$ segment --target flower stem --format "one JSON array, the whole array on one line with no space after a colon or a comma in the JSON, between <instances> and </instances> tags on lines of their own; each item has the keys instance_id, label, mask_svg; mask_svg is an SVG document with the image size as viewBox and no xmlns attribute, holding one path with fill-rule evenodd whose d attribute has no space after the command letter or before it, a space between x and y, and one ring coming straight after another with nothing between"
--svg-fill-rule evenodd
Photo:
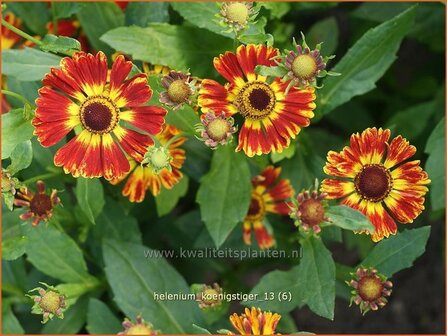
<instances>
[{"instance_id":1,"label":"flower stem","mask_svg":"<svg viewBox=\"0 0 447 336\"><path fill-rule=\"evenodd\" d=\"M18 35L30 41L39 46L43 43L39 40L28 34L17 28L2 18L1 22L3 26L7 28Z\"/></svg>"},{"instance_id":2,"label":"flower stem","mask_svg":"<svg viewBox=\"0 0 447 336\"><path fill-rule=\"evenodd\" d=\"M61 175L62 172L60 171L56 171L58 172L55 172L39 175L26 180L21 183L25 184L29 184L35 182L39 181L37 180L42 180L54 177Z\"/></svg>"},{"instance_id":3,"label":"flower stem","mask_svg":"<svg viewBox=\"0 0 447 336\"><path fill-rule=\"evenodd\" d=\"M14 92L6 90L1 90L1 93L5 95L8 95L15 98L20 100L21 101L26 105L30 105L30 106L34 107L34 105L24 97Z\"/></svg>"}]
</instances>

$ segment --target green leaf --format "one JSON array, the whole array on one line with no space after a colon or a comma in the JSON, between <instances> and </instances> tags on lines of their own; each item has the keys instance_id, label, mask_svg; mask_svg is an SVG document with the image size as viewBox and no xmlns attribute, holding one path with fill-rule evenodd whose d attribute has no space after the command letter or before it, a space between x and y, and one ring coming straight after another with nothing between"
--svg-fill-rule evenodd
<instances>
[{"instance_id":1,"label":"green leaf","mask_svg":"<svg viewBox=\"0 0 447 336\"><path fill-rule=\"evenodd\" d=\"M445 118L443 118L434 129L428 140L424 151L429 154L425 168L432 182L430 186L430 195L431 205L433 210L445 209L445 131Z\"/></svg>"},{"instance_id":2,"label":"green leaf","mask_svg":"<svg viewBox=\"0 0 447 336\"><path fill-rule=\"evenodd\" d=\"M2 260L14 260L22 256L26 251L26 246L28 241L28 237L26 236L21 224L21 220L18 218L19 214L16 211L3 214L2 219L3 224L2 239Z\"/></svg>"},{"instance_id":3,"label":"green leaf","mask_svg":"<svg viewBox=\"0 0 447 336\"><path fill-rule=\"evenodd\" d=\"M2 121L1 144L2 160L10 157L12 153L18 145L24 142L29 140L33 135L33 127L30 120L25 120L23 117L23 109L16 109L2 115ZM20 149L17 150L20 152Z\"/></svg>"},{"instance_id":4,"label":"green leaf","mask_svg":"<svg viewBox=\"0 0 447 336\"><path fill-rule=\"evenodd\" d=\"M87 319L87 323L86 330L91 334L116 334L124 329L123 328L120 322L107 305L101 301L92 297L89 302L88 308Z\"/></svg>"},{"instance_id":5,"label":"green leaf","mask_svg":"<svg viewBox=\"0 0 447 336\"><path fill-rule=\"evenodd\" d=\"M211 236L217 247L222 245L236 225L242 221L247 213L251 196L251 184L249 167L244 155L240 152L236 153L232 146L228 145L218 148L214 153L210 171L202 178L197 197L197 202L199 203L202 217Z\"/></svg>"},{"instance_id":6,"label":"green leaf","mask_svg":"<svg viewBox=\"0 0 447 336\"><path fill-rule=\"evenodd\" d=\"M319 43L322 43L321 48L321 55L326 56L332 55L335 51L337 47L338 43L339 31L337 22L334 17L330 17L319 21L312 26L309 31L306 35L306 40L307 44L313 48L315 46Z\"/></svg>"},{"instance_id":7,"label":"green leaf","mask_svg":"<svg viewBox=\"0 0 447 336\"><path fill-rule=\"evenodd\" d=\"M2 334L6 335L7 334L23 334L25 333L23 328L20 324L13 312L10 304L3 303L2 306Z\"/></svg>"},{"instance_id":8,"label":"green leaf","mask_svg":"<svg viewBox=\"0 0 447 336\"><path fill-rule=\"evenodd\" d=\"M45 325L41 332L43 334L49 334L53 335L62 334L77 334L82 328L85 323L87 311L88 301L86 297L83 297L73 306L68 309L64 314L64 319L55 318L49 323Z\"/></svg>"},{"instance_id":9,"label":"green leaf","mask_svg":"<svg viewBox=\"0 0 447 336\"><path fill-rule=\"evenodd\" d=\"M110 240L106 240L103 244L103 253L106 266L105 270L107 278L115 297L115 301L126 316L133 317L141 314L159 330L166 334L181 334L193 332L192 324L203 322L196 301L182 300L178 301L170 300L164 300L154 297L155 294L172 293L190 293L189 287L179 273L162 258L144 258L145 251L150 251L145 246Z\"/></svg>"},{"instance_id":10,"label":"green leaf","mask_svg":"<svg viewBox=\"0 0 447 336\"><path fill-rule=\"evenodd\" d=\"M24 24L28 27L35 33L42 36L47 32L47 24L50 20L50 14L48 5L44 2L11 2L6 6L10 9L22 20Z\"/></svg>"},{"instance_id":11,"label":"green leaf","mask_svg":"<svg viewBox=\"0 0 447 336\"><path fill-rule=\"evenodd\" d=\"M281 66L263 66L259 65L255 67L255 72L263 76L279 77L283 77L287 74L288 70Z\"/></svg>"},{"instance_id":12,"label":"green leaf","mask_svg":"<svg viewBox=\"0 0 447 336\"><path fill-rule=\"evenodd\" d=\"M281 18L289 12L291 8L290 4L286 2L260 2L259 4L270 11L270 15L272 19L273 18L280 19Z\"/></svg>"},{"instance_id":13,"label":"green leaf","mask_svg":"<svg viewBox=\"0 0 447 336\"><path fill-rule=\"evenodd\" d=\"M159 195L155 197L157 212L159 217L163 216L169 213L174 209L178 202L181 197L185 196L188 190L189 180L185 174L179 183L175 185L172 189L162 189Z\"/></svg>"},{"instance_id":14,"label":"green leaf","mask_svg":"<svg viewBox=\"0 0 447 336\"><path fill-rule=\"evenodd\" d=\"M17 145L11 153L10 159L11 163L7 168L8 172L13 175L17 173L17 172L26 168L31 164L33 156L31 141L27 139L27 141L21 143Z\"/></svg>"},{"instance_id":15,"label":"green leaf","mask_svg":"<svg viewBox=\"0 0 447 336\"><path fill-rule=\"evenodd\" d=\"M295 154L296 149L295 144L296 143L292 143L280 153L274 152L276 153L271 153L271 159L273 163L276 163L281 161L284 159L291 159Z\"/></svg>"},{"instance_id":16,"label":"green leaf","mask_svg":"<svg viewBox=\"0 0 447 336\"><path fill-rule=\"evenodd\" d=\"M195 324L193 324L193 327L194 331L198 333L204 335L208 335L206 334L212 335L212 333L208 330L205 328L199 326Z\"/></svg>"},{"instance_id":17,"label":"green leaf","mask_svg":"<svg viewBox=\"0 0 447 336\"><path fill-rule=\"evenodd\" d=\"M411 28L415 14L415 5L409 9L390 20L370 30L366 33L350 48L346 54L332 70L343 75L336 77L327 79L324 83L324 87L320 90L318 108L317 112L319 116L323 116L338 106L349 101L354 97L365 93L375 88L376 81L380 79L394 61L401 42Z\"/></svg>"},{"instance_id":18,"label":"green leaf","mask_svg":"<svg viewBox=\"0 0 447 336\"><path fill-rule=\"evenodd\" d=\"M2 50L2 69L3 75L15 77L17 79L21 81L40 81L49 72L52 67L58 68L61 58L55 55L41 51L37 49L27 48L22 49L12 49Z\"/></svg>"},{"instance_id":19,"label":"green leaf","mask_svg":"<svg viewBox=\"0 0 447 336\"><path fill-rule=\"evenodd\" d=\"M125 21L127 26L135 25L137 26L146 27L149 23L154 22L169 22L169 10L168 12L169 4L166 2L129 2L125 12Z\"/></svg>"},{"instance_id":20,"label":"green leaf","mask_svg":"<svg viewBox=\"0 0 447 336\"><path fill-rule=\"evenodd\" d=\"M101 212L105 204L103 187L99 179L94 179L78 178L75 192L80 207L91 223L96 224L95 220Z\"/></svg>"},{"instance_id":21,"label":"green leaf","mask_svg":"<svg viewBox=\"0 0 447 336\"><path fill-rule=\"evenodd\" d=\"M63 2L55 1L53 2L52 3L53 19L57 19L70 18L73 14L77 14L81 8L79 3L75 2Z\"/></svg>"},{"instance_id":22,"label":"green leaf","mask_svg":"<svg viewBox=\"0 0 447 336\"><path fill-rule=\"evenodd\" d=\"M381 241L376 245L368 256L364 259L360 265L367 267L374 267L381 273L388 277L401 270L412 266L414 260L424 253L425 249L430 233L430 226L425 226L417 229L406 230Z\"/></svg>"},{"instance_id":23,"label":"green leaf","mask_svg":"<svg viewBox=\"0 0 447 336\"><path fill-rule=\"evenodd\" d=\"M68 235L59 231L51 226L40 225L38 226L29 228L28 233L29 240L26 246L26 253L30 262L40 271L56 279L69 283L83 283L91 281L91 277L88 273L81 249L77 245Z\"/></svg>"},{"instance_id":24,"label":"green leaf","mask_svg":"<svg viewBox=\"0 0 447 336\"><path fill-rule=\"evenodd\" d=\"M174 69L183 70L190 68L192 73L196 76L205 77L213 70L212 63L213 58L221 53L232 48L233 41L204 30L195 27L183 26L176 26L167 24L151 23L148 28L136 27L123 27L112 30L102 36L101 40L105 42L117 50L124 50L133 57L133 59L145 61L154 64L162 64ZM195 36L200 36L200 39L191 39Z\"/></svg>"},{"instance_id":25,"label":"green leaf","mask_svg":"<svg viewBox=\"0 0 447 336\"><path fill-rule=\"evenodd\" d=\"M265 33L265 27L267 23L267 19L264 17L260 17L254 24L250 24L244 31L243 29L241 36L239 37L239 41L245 44L251 44L249 43L258 44L264 44L267 42L271 42L273 45L273 36Z\"/></svg>"},{"instance_id":26,"label":"green leaf","mask_svg":"<svg viewBox=\"0 0 447 336\"><path fill-rule=\"evenodd\" d=\"M81 48L80 42L73 38L62 36L56 36L52 34L47 34L42 40L42 44L38 47L42 50L46 52L61 53L69 53L79 51Z\"/></svg>"},{"instance_id":27,"label":"green leaf","mask_svg":"<svg viewBox=\"0 0 447 336\"><path fill-rule=\"evenodd\" d=\"M297 330L298 330L294 317L293 318L291 314L282 314L280 322L277 327L276 331L283 334L293 335L298 333Z\"/></svg>"},{"instance_id":28,"label":"green leaf","mask_svg":"<svg viewBox=\"0 0 447 336\"><path fill-rule=\"evenodd\" d=\"M81 9L78 13L77 16L84 31L90 43L94 49L103 51L107 54L109 54L113 51L104 43L99 39L103 34L113 29L124 25L124 15L121 9L113 2L87 2L81 4ZM121 49L117 50L121 52Z\"/></svg>"},{"instance_id":29,"label":"green leaf","mask_svg":"<svg viewBox=\"0 0 447 336\"><path fill-rule=\"evenodd\" d=\"M343 205L339 205L335 206L331 206L326 210L326 214L330 219L332 224L342 228L346 230L358 231L367 230L372 233L375 231L375 227L366 216L365 216L360 212L347 206Z\"/></svg>"},{"instance_id":30,"label":"green leaf","mask_svg":"<svg viewBox=\"0 0 447 336\"><path fill-rule=\"evenodd\" d=\"M77 283L61 284L56 287L59 292L65 295L66 299L65 301L67 307L74 305L81 296L89 292L98 287L99 283L96 278L92 277L89 282L81 283Z\"/></svg>"}]
</instances>

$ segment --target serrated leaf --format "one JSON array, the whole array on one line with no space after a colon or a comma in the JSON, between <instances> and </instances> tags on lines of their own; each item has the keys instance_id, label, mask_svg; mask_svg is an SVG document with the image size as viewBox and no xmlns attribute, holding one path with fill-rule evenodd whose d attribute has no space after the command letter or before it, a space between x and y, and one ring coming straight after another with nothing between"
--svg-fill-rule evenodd
<instances>
[{"instance_id":1,"label":"serrated leaf","mask_svg":"<svg viewBox=\"0 0 447 336\"><path fill-rule=\"evenodd\" d=\"M15 109L1 116L2 121L1 144L2 160L10 157L15 148L20 144L32 138L34 129L32 125L30 120L25 120L23 117L23 109Z\"/></svg>"},{"instance_id":2,"label":"serrated leaf","mask_svg":"<svg viewBox=\"0 0 447 336\"><path fill-rule=\"evenodd\" d=\"M349 101L354 97L365 93L375 88L376 81L381 78L388 68L393 63L402 40L410 30L415 16L415 5L402 13L365 33L348 51L340 61L332 70L341 73L341 76L333 78L327 78L319 94L320 99L317 103L317 115L322 116L328 113L338 106Z\"/></svg>"},{"instance_id":3,"label":"serrated leaf","mask_svg":"<svg viewBox=\"0 0 447 336\"><path fill-rule=\"evenodd\" d=\"M22 170L26 168L31 164L33 156L31 141L27 139L27 141L21 143L17 145L11 153L10 159L11 163L7 168L8 172L13 175Z\"/></svg>"},{"instance_id":4,"label":"serrated leaf","mask_svg":"<svg viewBox=\"0 0 447 336\"><path fill-rule=\"evenodd\" d=\"M412 266L414 260L424 253L425 249L430 233L430 226L426 226L416 229L406 230L381 241L376 245L368 256L359 264L366 267L374 267L381 273L388 277L401 270Z\"/></svg>"},{"instance_id":5,"label":"serrated leaf","mask_svg":"<svg viewBox=\"0 0 447 336\"><path fill-rule=\"evenodd\" d=\"M151 322L155 329L161 330L165 334L181 334L193 332L192 324L203 322L196 302L185 300L177 301L156 299L153 294L172 293L190 293L189 288L182 276L163 258L144 258L144 253L149 249L142 245L126 243L110 240L106 240L103 244L103 253L106 266L105 270L108 281L113 291L116 303L126 316L136 316L140 314L148 318L155 317Z\"/></svg>"},{"instance_id":6,"label":"serrated leaf","mask_svg":"<svg viewBox=\"0 0 447 336\"><path fill-rule=\"evenodd\" d=\"M73 38L62 36L56 36L52 34L48 34L42 39L42 43L43 44L39 45L40 49L46 52L61 53L73 53L80 50L81 46L79 41Z\"/></svg>"},{"instance_id":7,"label":"serrated leaf","mask_svg":"<svg viewBox=\"0 0 447 336\"><path fill-rule=\"evenodd\" d=\"M339 205L335 206L331 206L326 210L326 214L330 219L332 224L342 228L346 230L358 231L367 230L372 233L375 231L375 227L366 216L365 216L360 212L347 206L343 205Z\"/></svg>"},{"instance_id":8,"label":"serrated leaf","mask_svg":"<svg viewBox=\"0 0 447 336\"><path fill-rule=\"evenodd\" d=\"M217 247L222 245L236 225L242 221L247 213L251 196L251 184L249 167L244 155L240 152L236 153L231 145L227 145L217 149L214 153L210 171L202 178L197 197L197 201L200 207L202 218L213 240Z\"/></svg>"},{"instance_id":9,"label":"serrated leaf","mask_svg":"<svg viewBox=\"0 0 447 336\"><path fill-rule=\"evenodd\" d=\"M52 67L58 68L61 57L35 49L29 48L25 48L23 49L10 49L2 50L2 69L3 75L15 77L17 80L24 81L41 81L45 75L49 72Z\"/></svg>"},{"instance_id":10,"label":"serrated leaf","mask_svg":"<svg viewBox=\"0 0 447 336\"><path fill-rule=\"evenodd\" d=\"M166 215L174 209L178 202L181 197L185 196L188 190L189 180L187 176L183 176L179 183L175 185L172 189L165 189L161 190L160 194L155 197L157 212L159 217Z\"/></svg>"},{"instance_id":11,"label":"serrated leaf","mask_svg":"<svg viewBox=\"0 0 447 336\"><path fill-rule=\"evenodd\" d=\"M87 319L87 323L86 330L91 334L116 334L124 329L123 328L120 322L107 305L101 301L95 298L91 298L88 305Z\"/></svg>"},{"instance_id":12,"label":"serrated leaf","mask_svg":"<svg viewBox=\"0 0 447 336\"><path fill-rule=\"evenodd\" d=\"M99 179L94 179L78 178L75 193L80 207L91 223L96 224L95 220L101 212L105 204L103 187Z\"/></svg>"},{"instance_id":13,"label":"serrated leaf","mask_svg":"<svg viewBox=\"0 0 447 336\"><path fill-rule=\"evenodd\" d=\"M434 129L427 141L425 152L429 154L425 167L430 179L432 180L430 187L430 195L431 205L433 210L445 209L445 131L445 118L443 118Z\"/></svg>"}]
</instances>

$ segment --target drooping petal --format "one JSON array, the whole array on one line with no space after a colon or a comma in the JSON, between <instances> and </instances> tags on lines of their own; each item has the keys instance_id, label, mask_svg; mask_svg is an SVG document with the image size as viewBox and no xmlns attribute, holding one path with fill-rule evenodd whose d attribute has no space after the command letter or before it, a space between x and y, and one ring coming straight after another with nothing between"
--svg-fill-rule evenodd
<instances>
[{"instance_id":1,"label":"drooping petal","mask_svg":"<svg viewBox=\"0 0 447 336\"><path fill-rule=\"evenodd\" d=\"M272 247L275 245L275 241L273 237L268 231L262 222L258 221L257 221L253 223L253 227L256 239L260 248L263 249L267 249Z\"/></svg>"},{"instance_id":2,"label":"drooping petal","mask_svg":"<svg viewBox=\"0 0 447 336\"><path fill-rule=\"evenodd\" d=\"M123 196L128 197L131 202L135 202L139 203L143 201L145 197L149 181L149 175L145 168L139 165L137 165L133 172L129 176L124 187L122 192Z\"/></svg>"},{"instance_id":3,"label":"drooping petal","mask_svg":"<svg viewBox=\"0 0 447 336\"><path fill-rule=\"evenodd\" d=\"M354 183L352 181L348 181L336 179L324 179L321 184L321 193L327 193L326 199L336 199L344 197L350 194L355 191Z\"/></svg>"},{"instance_id":4,"label":"drooping petal","mask_svg":"<svg viewBox=\"0 0 447 336\"><path fill-rule=\"evenodd\" d=\"M117 126L113 132L116 136L118 141L123 149L127 154L138 162L142 161L148 147L153 144L153 140L147 135L137 132L133 130Z\"/></svg>"},{"instance_id":5,"label":"drooping petal","mask_svg":"<svg viewBox=\"0 0 447 336\"><path fill-rule=\"evenodd\" d=\"M135 127L141 130L149 133L155 135L161 132L162 128L164 124L164 118L167 112L164 108L156 106L141 106L137 107L133 107L132 110L126 111L120 113L120 118L128 122Z\"/></svg>"},{"instance_id":6,"label":"drooping petal","mask_svg":"<svg viewBox=\"0 0 447 336\"><path fill-rule=\"evenodd\" d=\"M411 157L416 153L416 149L414 146L410 145L408 141L400 135L393 139L388 147L387 155L384 163L384 167L391 168L400 163Z\"/></svg>"},{"instance_id":7,"label":"drooping petal","mask_svg":"<svg viewBox=\"0 0 447 336\"><path fill-rule=\"evenodd\" d=\"M110 180L114 178L119 177L124 175L130 170L130 166L128 161L119 147L110 134L103 134L102 137L101 156L102 160L102 173L105 179Z\"/></svg>"},{"instance_id":8,"label":"drooping petal","mask_svg":"<svg viewBox=\"0 0 447 336\"><path fill-rule=\"evenodd\" d=\"M246 220L245 220L243 224L243 240L246 245L251 245L251 232L252 224L250 221Z\"/></svg>"},{"instance_id":9,"label":"drooping petal","mask_svg":"<svg viewBox=\"0 0 447 336\"><path fill-rule=\"evenodd\" d=\"M404 223L412 223L414 219L418 217L420 213L424 210L424 197L416 196L410 193L402 191L396 190L392 190L388 196L384 201L386 205L393 215L399 222Z\"/></svg>"}]
</instances>

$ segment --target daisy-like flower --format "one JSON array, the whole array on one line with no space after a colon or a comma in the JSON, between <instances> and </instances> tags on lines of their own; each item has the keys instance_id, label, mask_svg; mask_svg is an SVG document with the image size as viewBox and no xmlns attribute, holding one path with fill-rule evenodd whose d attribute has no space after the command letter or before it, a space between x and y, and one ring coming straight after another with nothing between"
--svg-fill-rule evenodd
<instances>
[{"instance_id":1,"label":"daisy-like flower","mask_svg":"<svg viewBox=\"0 0 447 336\"><path fill-rule=\"evenodd\" d=\"M350 139L350 146L346 146L340 153L330 151L327 156L327 162L324 168L326 174L336 177L338 179L326 179L322 182L321 191L327 194L328 199L344 198L341 203L360 211L369 218L375 227L375 231L372 235L372 240L376 242L397 232L397 227L395 221L386 210L384 204L396 220L402 223L411 223L424 209L424 197L428 190L426 185L430 183L427 173L421 169L419 160L404 162L416 153L416 148L400 135L389 141L390 130L384 129L368 128L360 134L353 134Z\"/></svg>"},{"instance_id":2,"label":"daisy-like flower","mask_svg":"<svg viewBox=\"0 0 447 336\"><path fill-rule=\"evenodd\" d=\"M313 110L316 106L314 102L315 96L313 88L301 89L292 87L286 95L286 90L290 82L282 82L280 78L270 78L254 73L256 65L273 66L277 63L271 59L279 54L277 49L263 45L251 45L238 47L236 54L227 52L214 60L214 65L217 71L230 82L224 86L213 80L206 79L202 81L201 88L199 92L198 103L204 113L216 113L220 115L223 110L228 117L238 113L245 119L240 130L237 151L243 150L249 156L267 154L271 152L281 152L290 145L290 141L299 133L302 127L306 127L310 124L310 120L314 115Z\"/></svg>"},{"instance_id":3,"label":"daisy-like flower","mask_svg":"<svg viewBox=\"0 0 447 336\"><path fill-rule=\"evenodd\" d=\"M198 304L201 309L207 309L216 307L222 304L222 299L219 297L222 295L223 291L221 287L216 283L214 283L213 286L203 285L202 289L200 292L196 293L196 300Z\"/></svg>"},{"instance_id":4,"label":"daisy-like flower","mask_svg":"<svg viewBox=\"0 0 447 336\"><path fill-rule=\"evenodd\" d=\"M123 56L118 56L114 62L109 76L106 56L101 51L95 55L79 52L70 57L66 57L61 60L60 69L52 68L43 80L45 86L38 91L40 96L36 101L37 108L33 123L38 140L45 147L50 147L61 141L71 130L76 129L79 133L57 151L54 158L55 166L63 166L65 173L70 173L75 177L104 177L108 180L122 176L131 169L126 154L132 158L139 159L153 142L150 136L157 134L161 131L166 110L156 106L142 106L151 99L152 91L147 83L146 74L138 74L126 80L132 68L132 63L125 60Z\"/></svg>"},{"instance_id":5,"label":"daisy-like flower","mask_svg":"<svg viewBox=\"0 0 447 336\"><path fill-rule=\"evenodd\" d=\"M42 314L43 318L42 323L44 324L50 320L55 316L61 319L65 318L64 317L64 311L66 310L65 297L54 287L42 282L39 283L46 287L45 289L40 287L30 290L29 293L36 291L38 292L38 295L25 295L31 298L34 302L32 309L32 314Z\"/></svg>"},{"instance_id":6,"label":"daisy-like flower","mask_svg":"<svg viewBox=\"0 0 447 336\"><path fill-rule=\"evenodd\" d=\"M234 314L229 317L230 321L236 330L242 335L280 335L275 333L278 323L281 319L281 315L274 313L261 311L261 309L253 307L250 309L245 307L245 313L241 315ZM229 335L233 335L231 332Z\"/></svg>"},{"instance_id":7,"label":"daisy-like flower","mask_svg":"<svg viewBox=\"0 0 447 336\"><path fill-rule=\"evenodd\" d=\"M201 119L201 123L195 126L196 132L200 133L200 137L196 137L205 143L205 145L212 149L216 149L220 145L224 145L232 141L232 135L238 130L234 125L234 119L231 117L226 117L223 111L220 116L213 113L208 113L202 114Z\"/></svg>"},{"instance_id":8,"label":"daisy-like flower","mask_svg":"<svg viewBox=\"0 0 447 336\"><path fill-rule=\"evenodd\" d=\"M8 29L3 26L1 26L1 48L2 50L6 49L10 49L15 45L21 40L21 37L15 33ZM5 14L4 19L6 21L10 24L17 28L20 28L22 23L20 19L15 16L12 12L9 12Z\"/></svg>"},{"instance_id":9,"label":"daisy-like flower","mask_svg":"<svg viewBox=\"0 0 447 336\"><path fill-rule=\"evenodd\" d=\"M162 86L167 90L160 93L160 99L159 99L161 103L171 107L175 110L179 109L185 104L191 104L190 98L194 94L195 88L194 84L189 73L185 74L181 72L175 71L171 71L161 79Z\"/></svg>"},{"instance_id":10,"label":"daisy-like flower","mask_svg":"<svg viewBox=\"0 0 447 336\"><path fill-rule=\"evenodd\" d=\"M264 224L264 219L267 213L272 213L276 214L287 215L289 211L289 207L286 201L294 195L294 191L288 179L280 179L281 167L276 168L272 166L268 166L257 176L252 179L252 191L250 204L247 216L245 217L243 225L243 237L244 241L247 245L251 245L251 232L253 227L256 239L258 244L261 249L265 249L274 246L275 242L274 238L268 231Z\"/></svg>"},{"instance_id":11,"label":"daisy-like flower","mask_svg":"<svg viewBox=\"0 0 447 336\"><path fill-rule=\"evenodd\" d=\"M223 2L220 11L219 15L222 20L221 24L228 27L236 32L238 32L246 28L249 22L254 20L256 16L257 12L253 6L253 2Z\"/></svg>"},{"instance_id":12,"label":"daisy-like flower","mask_svg":"<svg viewBox=\"0 0 447 336\"><path fill-rule=\"evenodd\" d=\"M14 206L23 207L27 209L27 211L20 215L20 219L25 221L31 219L32 219L32 225L37 226L42 221L48 221L52 216L54 207L61 202L57 194L57 190L53 189L50 195L47 194L45 184L42 180L36 183L37 189L36 193L30 191L27 187L23 187L18 191L14 200Z\"/></svg>"},{"instance_id":13,"label":"daisy-like flower","mask_svg":"<svg viewBox=\"0 0 447 336\"><path fill-rule=\"evenodd\" d=\"M155 330L154 329L152 324L145 321L141 315L137 315L135 323L134 323L130 320L127 317L122 324L123 328L125 328L126 329L122 332L118 333L118 335L141 335L152 336L159 335L159 331Z\"/></svg>"},{"instance_id":14,"label":"daisy-like flower","mask_svg":"<svg viewBox=\"0 0 447 336\"><path fill-rule=\"evenodd\" d=\"M383 275L378 273L377 269L359 267L355 273L351 273L354 279L346 283L353 288L352 292L351 303L358 305L362 314L366 314L370 310L377 310L385 306L387 302L387 298L391 295L393 284Z\"/></svg>"},{"instance_id":15,"label":"daisy-like flower","mask_svg":"<svg viewBox=\"0 0 447 336\"><path fill-rule=\"evenodd\" d=\"M186 158L184 149L180 148L187 138L180 136L180 130L171 125L165 125L163 131L159 134L156 137L162 147L150 147L148 153L155 153L154 148L157 148L157 158L146 154L146 161L142 155L136 160L131 160L131 169L128 177L122 192L123 196L128 197L131 202L142 202L145 197L146 191L150 190L155 197L160 193L162 185L165 189L170 189L180 181L183 175L180 170ZM116 185L126 178L126 174L120 178L114 179L110 182ZM164 164L168 164L168 167L160 167ZM141 164L144 159L147 163Z\"/></svg>"}]
</instances>

